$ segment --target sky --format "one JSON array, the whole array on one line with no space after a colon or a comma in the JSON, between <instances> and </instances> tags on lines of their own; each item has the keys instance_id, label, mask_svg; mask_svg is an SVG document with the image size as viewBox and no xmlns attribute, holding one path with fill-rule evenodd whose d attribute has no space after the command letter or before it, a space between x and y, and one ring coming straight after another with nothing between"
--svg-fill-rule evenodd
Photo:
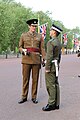
<instances>
[{"instance_id":1,"label":"sky","mask_svg":"<svg viewBox=\"0 0 80 120\"><path fill-rule=\"evenodd\" d=\"M53 14L49 17L52 17L52 19L57 21L58 20L62 22L65 27L69 29L74 29L72 28L79 27L80 29L80 12L79 14L80 10L80 2L79 2L80 0L14 0L19 3L19 2L27 8L28 7L32 9L32 11L41 11L45 12L48 11Z\"/></svg>"}]
</instances>

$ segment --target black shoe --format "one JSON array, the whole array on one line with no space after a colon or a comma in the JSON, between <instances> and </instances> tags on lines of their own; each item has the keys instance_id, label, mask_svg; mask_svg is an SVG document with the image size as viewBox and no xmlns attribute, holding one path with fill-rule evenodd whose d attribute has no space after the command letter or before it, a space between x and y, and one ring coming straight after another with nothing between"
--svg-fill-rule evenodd
<instances>
[{"instance_id":1,"label":"black shoe","mask_svg":"<svg viewBox=\"0 0 80 120\"><path fill-rule=\"evenodd\" d=\"M58 111L59 108L59 105L55 107Z\"/></svg>"},{"instance_id":2,"label":"black shoe","mask_svg":"<svg viewBox=\"0 0 80 120\"><path fill-rule=\"evenodd\" d=\"M27 98L23 99L22 99L17 103L21 104L27 101Z\"/></svg>"},{"instance_id":3,"label":"black shoe","mask_svg":"<svg viewBox=\"0 0 80 120\"><path fill-rule=\"evenodd\" d=\"M48 111L55 110L56 109L55 105L51 105L47 104L47 106L42 108L43 111Z\"/></svg>"},{"instance_id":4,"label":"black shoe","mask_svg":"<svg viewBox=\"0 0 80 120\"><path fill-rule=\"evenodd\" d=\"M38 100L36 99L32 99L33 103L37 104L38 102Z\"/></svg>"}]
</instances>

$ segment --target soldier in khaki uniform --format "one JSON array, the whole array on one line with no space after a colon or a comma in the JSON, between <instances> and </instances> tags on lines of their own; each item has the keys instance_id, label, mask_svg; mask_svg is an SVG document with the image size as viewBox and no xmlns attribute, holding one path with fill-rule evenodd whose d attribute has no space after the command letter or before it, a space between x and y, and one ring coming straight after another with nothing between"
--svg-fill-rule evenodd
<instances>
[{"instance_id":1,"label":"soldier in khaki uniform","mask_svg":"<svg viewBox=\"0 0 80 120\"><path fill-rule=\"evenodd\" d=\"M48 103L45 107L42 108L43 111L49 111L57 109L59 109L59 98L60 100L59 96L60 98L59 94L59 90L58 75L59 65L61 57L61 47L62 49L60 41L58 40L58 36L62 30L58 27L53 24L50 31L50 35L51 39L48 41L47 46L46 60L45 73L46 85L47 91L49 96Z\"/></svg>"},{"instance_id":2,"label":"soldier in khaki uniform","mask_svg":"<svg viewBox=\"0 0 80 120\"><path fill-rule=\"evenodd\" d=\"M41 64L41 59L43 63L45 57L44 42L42 38L41 34L39 34L36 32L36 28L38 23L38 20L36 19L31 19L26 22L27 23L29 27L29 31L22 34L19 42L19 49L22 54L22 72L23 78L22 93L22 97L20 101L18 102L19 104L23 103L27 101L29 86L30 74L32 69L32 99L33 103L36 103L34 104L38 103L37 96L38 80L39 76L39 72Z\"/></svg>"}]
</instances>

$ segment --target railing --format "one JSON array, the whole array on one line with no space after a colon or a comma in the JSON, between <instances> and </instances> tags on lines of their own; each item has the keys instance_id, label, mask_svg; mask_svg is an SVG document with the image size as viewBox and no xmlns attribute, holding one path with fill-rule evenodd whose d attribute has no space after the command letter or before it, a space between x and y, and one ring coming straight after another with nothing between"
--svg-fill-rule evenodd
<instances>
[{"instance_id":1,"label":"railing","mask_svg":"<svg viewBox=\"0 0 80 120\"><path fill-rule=\"evenodd\" d=\"M13 58L18 58L22 57L22 54L18 53L3 53L5 54L0 54L0 59L4 59ZM64 55L68 54L66 55L71 54L77 54L78 52L67 49L67 50L62 51L62 54Z\"/></svg>"},{"instance_id":2,"label":"railing","mask_svg":"<svg viewBox=\"0 0 80 120\"><path fill-rule=\"evenodd\" d=\"M8 54L6 53L4 54L0 54L0 59L4 59L13 58L20 58L22 55L19 53L12 53Z\"/></svg>"}]
</instances>

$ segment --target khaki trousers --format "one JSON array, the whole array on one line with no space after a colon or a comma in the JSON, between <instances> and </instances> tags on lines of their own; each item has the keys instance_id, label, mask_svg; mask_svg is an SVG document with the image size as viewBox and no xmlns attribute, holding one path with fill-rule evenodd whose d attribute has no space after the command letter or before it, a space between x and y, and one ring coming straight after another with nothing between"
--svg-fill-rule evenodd
<instances>
[{"instance_id":1,"label":"khaki trousers","mask_svg":"<svg viewBox=\"0 0 80 120\"><path fill-rule=\"evenodd\" d=\"M22 72L23 78L22 91L22 97L23 99L28 97L29 85L30 78L31 72L32 69L32 97L33 99L37 97L38 81L39 75L39 73L40 65L38 64L22 64Z\"/></svg>"}]
</instances>

